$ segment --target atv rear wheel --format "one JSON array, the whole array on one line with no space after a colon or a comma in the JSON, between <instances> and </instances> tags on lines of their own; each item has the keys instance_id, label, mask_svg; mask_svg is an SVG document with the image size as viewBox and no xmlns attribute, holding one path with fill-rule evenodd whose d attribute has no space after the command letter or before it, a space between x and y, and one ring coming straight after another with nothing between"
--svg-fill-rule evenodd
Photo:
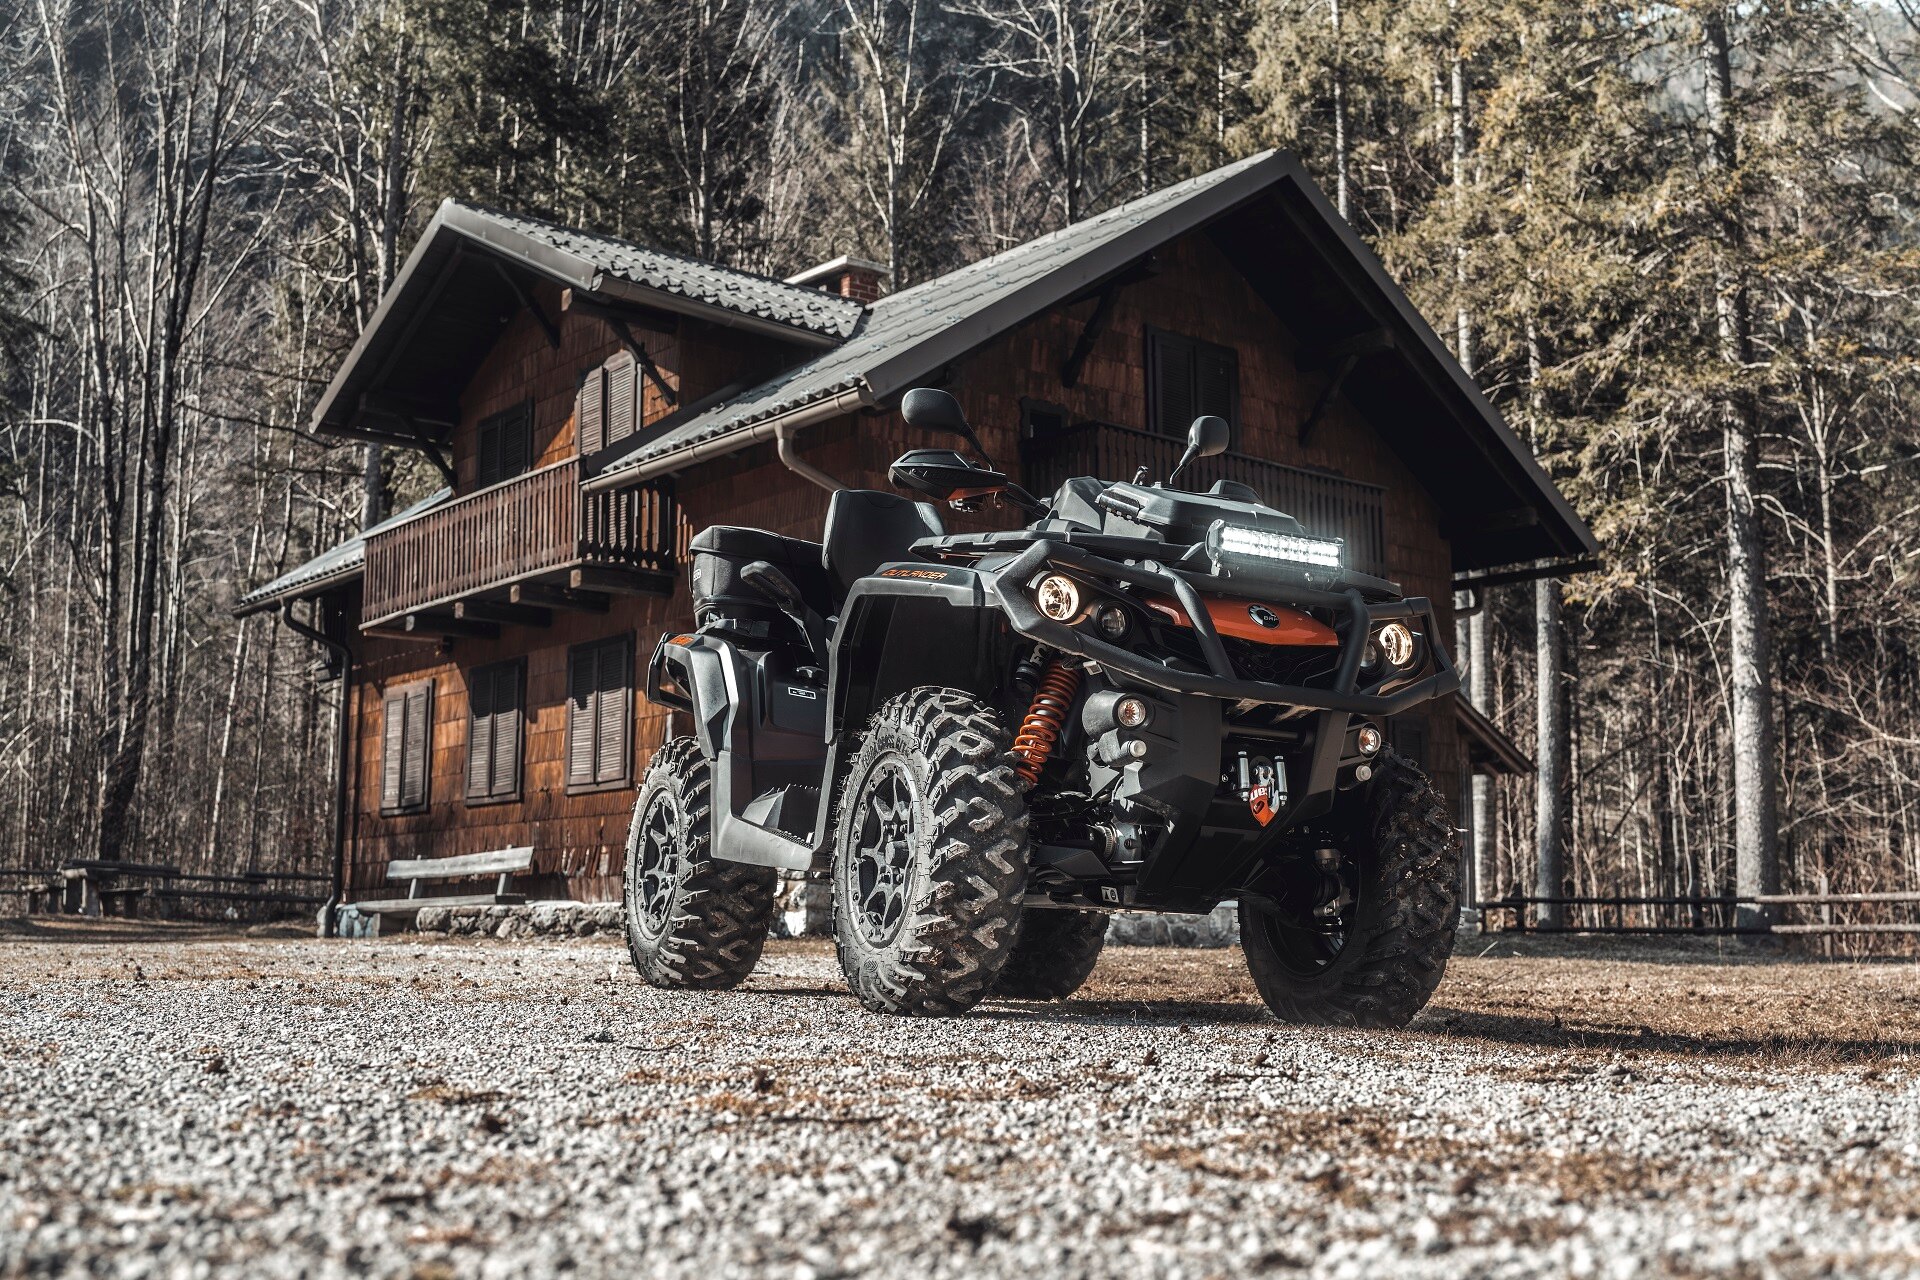
<instances>
[{"instance_id":1,"label":"atv rear wheel","mask_svg":"<svg viewBox=\"0 0 1920 1280\"><path fill-rule=\"evenodd\" d=\"M994 996L1017 999L1062 1000L1072 995L1090 976L1104 947L1109 917L1103 912L1040 908L1024 910L1015 936L1012 952L991 992Z\"/></svg>"},{"instance_id":2,"label":"atv rear wheel","mask_svg":"<svg viewBox=\"0 0 1920 1280\"><path fill-rule=\"evenodd\" d=\"M632 961L645 979L655 987L720 990L732 988L746 978L757 964L770 928L774 908L775 870L716 860L711 855L711 807L709 766L692 738L672 738L655 754L643 781L628 834L624 891L626 936Z\"/></svg>"},{"instance_id":3,"label":"atv rear wheel","mask_svg":"<svg viewBox=\"0 0 1920 1280\"><path fill-rule=\"evenodd\" d=\"M880 1012L930 1016L962 1014L986 995L1012 951L1027 870L1027 819L1024 795L1009 752L1011 739L998 715L968 692L924 686L893 697L873 715L852 765L839 802L833 866L835 932L838 955L851 990L867 1008Z\"/></svg>"},{"instance_id":4,"label":"atv rear wheel","mask_svg":"<svg viewBox=\"0 0 1920 1280\"><path fill-rule=\"evenodd\" d=\"M1326 880L1321 914L1243 898L1239 907L1241 937L1250 973L1265 1003L1280 1019L1291 1023L1372 1027L1404 1027L1425 1005L1441 978L1452 947L1458 915L1459 838L1442 798L1419 769L1389 749L1376 764L1376 775L1318 869Z\"/></svg>"}]
</instances>

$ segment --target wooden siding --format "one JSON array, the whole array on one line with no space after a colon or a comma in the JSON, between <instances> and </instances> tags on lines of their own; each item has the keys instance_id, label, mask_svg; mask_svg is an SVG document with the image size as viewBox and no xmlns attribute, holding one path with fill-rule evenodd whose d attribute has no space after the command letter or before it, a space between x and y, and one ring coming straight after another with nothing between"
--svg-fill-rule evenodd
<instances>
[{"instance_id":1,"label":"wooden siding","mask_svg":"<svg viewBox=\"0 0 1920 1280\"><path fill-rule=\"evenodd\" d=\"M450 649L365 638L356 671L354 789L349 875L354 897L378 893L389 858L446 856L531 843L537 849L534 873L522 886L535 897L617 898L632 788L568 795L565 782L567 648L625 632L634 635L634 682L660 634L692 625L684 571L669 598L616 598L608 614L557 613L551 629L507 627L496 641L461 640ZM1070 417L1144 429L1149 423L1146 352L1148 326L1234 348L1240 370L1235 451L1385 489L1380 537L1390 575L1438 606L1443 642L1452 642L1450 554L1431 495L1342 398L1337 398L1304 447L1297 428L1324 388L1327 374L1300 372L1298 343L1202 234L1163 250L1160 275L1124 289L1074 388L1061 387L1059 369L1096 304L1091 300L1038 317L955 364L949 383L1000 463L1017 469L1022 396L1060 405ZM524 398L533 399L535 464L547 465L572 456L574 379L618 347L605 325L568 314L557 354L528 316L517 319L461 400L465 427L455 440L456 467L472 482L471 424ZM811 539L819 536L830 495L781 468L767 444L683 472L674 482L685 525L744 524ZM526 658L524 776L520 800L468 807L464 802L467 670L516 657ZM393 685L430 676L435 682L432 770L426 813L387 818L379 815L380 693ZM806 430L797 440L803 457L851 484L885 489L887 464L904 449L937 443L890 414L847 418ZM734 333L690 324L672 335L636 331L671 384L696 399L760 366L767 354ZM1441 703L1427 713L1427 747L1442 790L1457 790L1457 738L1450 706ZM633 743L636 779L671 726L669 714L636 696ZM1013 517L945 514L950 529L1006 527ZM648 382L646 421L670 410ZM557 296L547 294L548 315L559 315Z\"/></svg>"}]
</instances>

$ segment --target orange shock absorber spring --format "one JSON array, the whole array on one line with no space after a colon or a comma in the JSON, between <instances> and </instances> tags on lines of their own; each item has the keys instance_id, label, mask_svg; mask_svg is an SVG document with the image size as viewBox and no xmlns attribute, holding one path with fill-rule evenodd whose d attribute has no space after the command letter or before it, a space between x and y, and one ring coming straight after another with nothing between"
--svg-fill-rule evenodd
<instances>
[{"instance_id":1,"label":"orange shock absorber spring","mask_svg":"<svg viewBox=\"0 0 1920 1280\"><path fill-rule=\"evenodd\" d=\"M1029 709L1020 725L1013 744L1013 753L1019 760L1015 770L1029 787L1036 784L1064 727L1082 677L1081 669L1056 657L1049 664L1038 685Z\"/></svg>"}]
</instances>

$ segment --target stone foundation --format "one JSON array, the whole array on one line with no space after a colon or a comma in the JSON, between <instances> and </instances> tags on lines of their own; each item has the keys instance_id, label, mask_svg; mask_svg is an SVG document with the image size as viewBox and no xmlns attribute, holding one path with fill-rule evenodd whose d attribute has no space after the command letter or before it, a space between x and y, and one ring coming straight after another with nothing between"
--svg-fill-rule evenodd
<instances>
[{"instance_id":1,"label":"stone foundation","mask_svg":"<svg viewBox=\"0 0 1920 1280\"><path fill-rule=\"evenodd\" d=\"M623 904L555 901L512 906L422 907L412 926L420 933L511 939L570 936L621 935L623 928ZM1117 913L1110 918L1108 943L1122 946L1228 947L1238 943L1237 916L1231 902L1206 915L1169 915L1149 913ZM782 877L772 936L785 938L832 935L830 882L792 873ZM388 917L382 931L373 919L349 906L342 908L335 919L338 937L364 938L404 931L404 918Z\"/></svg>"}]
</instances>

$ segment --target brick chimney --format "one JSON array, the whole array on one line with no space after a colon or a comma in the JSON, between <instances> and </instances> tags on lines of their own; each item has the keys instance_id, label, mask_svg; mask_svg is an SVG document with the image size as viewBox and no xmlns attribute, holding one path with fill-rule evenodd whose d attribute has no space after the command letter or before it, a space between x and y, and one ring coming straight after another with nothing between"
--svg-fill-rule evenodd
<instances>
[{"instance_id":1,"label":"brick chimney","mask_svg":"<svg viewBox=\"0 0 1920 1280\"><path fill-rule=\"evenodd\" d=\"M884 265L858 258L843 255L787 279L786 283L805 286L813 286L864 304L872 303L882 295L888 270Z\"/></svg>"}]
</instances>

